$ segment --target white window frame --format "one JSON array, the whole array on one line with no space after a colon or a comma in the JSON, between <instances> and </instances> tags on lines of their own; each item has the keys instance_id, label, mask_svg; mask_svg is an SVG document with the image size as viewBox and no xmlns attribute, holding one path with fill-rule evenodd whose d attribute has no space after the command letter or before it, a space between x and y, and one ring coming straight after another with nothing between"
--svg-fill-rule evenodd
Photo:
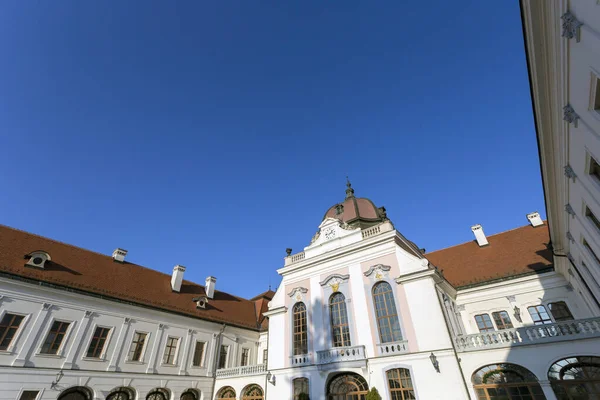
<instances>
[{"instance_id":1,"label":"white window frame","mask_svg":"<svg viewBox=\"0 0 600 400\"><path fill-rule=\"evenodd\" d=\"M194 344L192 347L192 352L191 357L190 368L204 368L206 355L208 348L207 346L208 342L203 340L200 340L196 339L195 341L194 339ZM204 344L202 356L200 361L200 365L194 365L194 360L196 345L199 342Z\"/></svg>"},{"instance_id":2,"label":"white window frame","mask_svg":"<svg viewBox=\"0 0 600 400\"><path fill-rule=\"evenodd\" d=\"M22 387L19 391L15 400L20 400L23 392L26 391L38 391L38 393L35 399L35 400L39 400L42 398L45 388L41 387L35 387L37 388L29 387Z\"/></svg>"},{"instance_id":3,"label":"white window frame","mask_svg":"<svg viewBox=\"0 0 600 400\"><path fill-rule=\"evenodd\" d=\"M128 349L125 363L144 364L145 362L145 356L149 341L150 341L151 333L146 331L134 330L134 331L130 339L130 345ZM139 360L132 360L129 358L132 349L134 337L137 333L146 335L146 340L145 340Z\"/></svg>"},{"instance_id":4,"label":"white window frame","mask_svg":"<svg viewBox=\"0 0 600 400\"><path fill-rule=\"evenodd\" d=\"M402 319L400 304L398 301L398 294L396 290L398 284L388 277L385 277L381 279L373 281L369 287L367 293L366 292L368 306L370 307L371 314L374 319L374 326L375 332L373 332L377 345L388 345L399 342L391 342L381 343L381 339L377 319L377 312L375 307L373 289L382 282L386 282L391 287L394 304L396 308L396 313L400 328L401 338L400 342L407 341L407 337Z\"/></svg>"},{"instance_id":5,"label":"white window frame","mask_svg":"<svg viewBox=\"0 0 600 400\"><path fill-rule=\"evenodd\" d=\"M0 354L11 354L15 351L15 347L18 342L23 331L31 316L31 314L23 313L5 309L0 311L0 320L3 319L6 314L10 314L22 316L24 317L12 340L11 341L6 350L0 350Z\"/></svg>"},{"instance_id":6,"label":"white window frame","mask_svg":"<svg viewBox=\"0 0 600 400\"><path fill-rule=\"evenodd\" d=\"M221 353L221 347L223 346L227 348L227 353L224 367L221 369L224 369L228 368L229 364L230 357L231 351L231 346L227 344L221 344L218 349L217 360L217 369L220 369L219 366L220 359Z\"/></svg>"},{"instance_id":7,"label":"white window frame","mask_svg":"<svg viewBox=\"0 0 600 400\"><path fill-rule=\"evenodd\" d=\"M161 359L161 366L173 367L178 366L179 353L181 344L181 339L183 338L176 336L168 335L163 348L163 353ZM171 363L165 363L164 357L166 352L167 346L169 339L177 339L177 342L174 356L172 365Z\"/></svg>"},{"instance_id":8,"label":"white window frame","mask_svg":"<svg viewBox=\"0 0 600 400\"><path fill-rule=\"evenodd\" d=\"M87 361L100 361L104 362L107 361L105 357L107 350L110 345L110 342L114 331L114 327L103 325L98 324L94 324L93 328L89 337L87 341L87 344L83 351L82 360ZM110 329L106 339L100 355L99 357L87 357L87 353L94 335L96 328L103 328Z\"/></svg>"},{"instance_id":9,"label":"white window frame","mask_svg":"<svg viewBox=\"0 0 600 400\"><path fill-rule=\"evenodd\" d=\"M62 358L64 354L65 348L65 344L69 341L71 333L76 322L75 321L59 318L52 318L48 325L45 327L44 334L41 338L39 345L35 354L35 356L43 357L58 358ZM56 354L42 353L42 348L45 342L54 322L59 322L68 323L69 325L57 352Z\"/></svg>"},{"instance_id":10,"label":"white window frame","mask_svg":"<svg viewBox=\"0 0 600 400\"><path fill-rule=\"evenodd\" d=\"M247 347L241 347L240 358L240 366L242 366L243 354L244 350L248 350L247 364L245 365L248 366L252 364L250 364L251 360L251 348Z\"/></svg>"}]
</instances>

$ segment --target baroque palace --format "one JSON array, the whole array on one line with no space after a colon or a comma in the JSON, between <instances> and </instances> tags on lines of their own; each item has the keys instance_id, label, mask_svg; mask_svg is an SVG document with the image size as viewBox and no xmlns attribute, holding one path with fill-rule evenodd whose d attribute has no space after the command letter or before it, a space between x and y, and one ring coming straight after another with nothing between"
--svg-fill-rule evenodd
<instances>
[{"instance_id":1,"label":"baroque palace","mask_svg":"<svg viewBox=\"0 0 600 400\"><path fill-rule=\"evenodd\" d=\"M365 400L368 391L376 387L383 400L477 400L600 400L600 3L595 0L521 0L521 10L548 221L524 209L524 226L487 237L481 225L472 226L474 241L428 253L400 233L383 208L356 194L349 182L337 202L326 211L310 243L299 253L289 249L279 272L282 279L278 288L247 300L218 290L216 277L207 277L203 285L184 280L185 267L175 264L171 276L132 263L123 249L101 254L0 225L0 399L29 400L306 400Z\"/></svg>"}]
</instances>

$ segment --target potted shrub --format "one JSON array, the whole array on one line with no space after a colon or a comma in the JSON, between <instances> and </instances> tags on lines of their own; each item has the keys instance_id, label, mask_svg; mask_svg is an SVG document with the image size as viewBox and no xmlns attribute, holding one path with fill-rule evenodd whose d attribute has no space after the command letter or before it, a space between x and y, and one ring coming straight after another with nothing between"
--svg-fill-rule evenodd
<instances>
[{"instance_id":1,"label":"potted shrub","mask_svg":"<svg viewBox=\"0 0 600 400\"><path fill-rule=\"evenodd\" d=\"M366 400L382 400L382 399L377 390L374 386L367 394L366 396Z\"/></svg>"}]
</instances>

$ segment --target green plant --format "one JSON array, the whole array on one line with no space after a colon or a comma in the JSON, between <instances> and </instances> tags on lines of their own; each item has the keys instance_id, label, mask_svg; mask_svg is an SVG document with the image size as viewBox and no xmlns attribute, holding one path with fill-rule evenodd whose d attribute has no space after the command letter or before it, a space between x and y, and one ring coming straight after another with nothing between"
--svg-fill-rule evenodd
<instances>
[{"instance_id":1,"label":"green plant","mask_svg":"<svg viewBox=\"0 0 600 400\"><path fill-rule=\"evenodd\" d=\"M382 399L377 390L374 386L367 394L366 396L366 400L382 400Z\"/></svg>"},{"instance_id":2,"label":"green plant","mask_svg":"<svg viewBox=\"0 0 600 400\"><path fill-rule=\"evenodd\" d=\"M300 393L298 397L298 400L310 400L309 397L309 395L305 393Z\"/></svg>"}]
</instances>

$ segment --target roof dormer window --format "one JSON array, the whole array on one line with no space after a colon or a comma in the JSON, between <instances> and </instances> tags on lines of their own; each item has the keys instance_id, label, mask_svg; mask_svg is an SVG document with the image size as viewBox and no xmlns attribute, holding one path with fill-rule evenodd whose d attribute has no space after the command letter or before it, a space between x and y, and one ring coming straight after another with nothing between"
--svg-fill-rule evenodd
<instances>
[{"instance_id":1,"label":"roof dormer window","mask_svg":"<svg viewBox=\"0 0 600 400\"><path fill-rule=\"evenodd\" d=\"M35 251L25 256L30 258L29 259L25 265L31 267L37 268L44 269L45 265L47 261L51 261L51 257L50 256L47 252L41 251Z\"/></svg>"}]
</instances>

